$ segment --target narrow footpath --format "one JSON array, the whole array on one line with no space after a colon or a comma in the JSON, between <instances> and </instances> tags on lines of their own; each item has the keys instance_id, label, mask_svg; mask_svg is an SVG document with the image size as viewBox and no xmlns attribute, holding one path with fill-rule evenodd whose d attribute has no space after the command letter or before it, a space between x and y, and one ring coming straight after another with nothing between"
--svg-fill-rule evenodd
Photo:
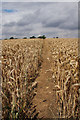
<instances>
[{"instance_id":1,"label":"narrow footpath","mask_svg":"<svg viewBox=\"0 0 80 120\"><path fill-rule=\"evenodd\" d=\"M34 98L33 102L36 106L37 104L36 110L39 112L38 117L39 118L58 118L58 113L56 101L56 95L55 91L53 91L55 84L54 86L54 82L52 78L52 72L51 67L53 60L52 62L52 57L50 51L49 43L48 42L50 41L45 39L44 42L43 53L42 58L43 56L43 62L41 67L39 76L38 77L36 80L37 83L38 81L37 93L35 97Z\"/></svg>"}]
</instances>

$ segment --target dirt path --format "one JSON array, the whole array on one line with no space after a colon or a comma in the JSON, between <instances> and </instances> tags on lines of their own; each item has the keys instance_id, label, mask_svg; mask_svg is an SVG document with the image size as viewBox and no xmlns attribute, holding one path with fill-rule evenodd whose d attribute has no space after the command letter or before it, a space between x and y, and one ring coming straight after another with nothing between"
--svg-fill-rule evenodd
<instances>
[{"instance_id":1,"label":"dirt path","mask_svg":"<svg viewBox=\"0 0 80 120\"><path fill-rule=\"evenodd\" d=\"M44 41L43 56L43 62L41 67L40 74L38 78L36 80L38 83L37 94L34 98L34 101L33 101L35 105L37 105L36 109L39 113L38 118L54 118L58 117L57 107L56 102L55 91L53 91L54 86L54 82L52 78L52 72L51 70L52 60L49 48L49 44L47 43L50 42L45 39Z\"/></svg>"}]
</instances>

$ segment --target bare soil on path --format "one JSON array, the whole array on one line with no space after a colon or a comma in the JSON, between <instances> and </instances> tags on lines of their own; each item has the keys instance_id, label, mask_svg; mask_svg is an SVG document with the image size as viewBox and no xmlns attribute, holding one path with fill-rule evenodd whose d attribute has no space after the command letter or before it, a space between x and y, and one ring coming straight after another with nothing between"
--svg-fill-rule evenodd
<instances>
[{"instance_id":1,"label":"bare soil on path","mask_svg":"<svg viewBox=\"0 0 80 120\"><path fill-rule=\"evenodd\" d=\"M37 79L36 78L36 82L38 82L37 93L35 97L34 98L33 103L37 106L36 109L39 113L38 116L38 118L58 118L58 113L56 99L56 94L54 90L53 90L55 85L53 80L52 77L52 72L51 67L53 60L52 62L52 57L50 53L50 51L49 40L46 40L45 38L44 42L43 53L42 57L43 57L42 67L41 65L40 73Z\"/></svg>"}]
</instances>

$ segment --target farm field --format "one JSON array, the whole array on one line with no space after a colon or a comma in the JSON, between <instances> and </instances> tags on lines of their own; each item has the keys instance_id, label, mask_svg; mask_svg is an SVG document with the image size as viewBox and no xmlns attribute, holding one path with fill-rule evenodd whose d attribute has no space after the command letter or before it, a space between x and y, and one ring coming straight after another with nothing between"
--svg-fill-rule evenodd
<instances>
[{"instance_id":1,"label":"farm field","mask_svg":"<svg viewBox=\"0 0 80 120\"><path fill-rule=\"evenodd\" d=\"M2 98L2 118L3 120L8 119L25 119L23 120L30 118L34 119L41 118L69 118L73 117L74 118L78 118L79 116L79 96L80 92L79 71L79 65L78 44L78 39L71 39L64 38L66 39L60 38L56 39L50 38L46 38L48 39L23 39L3 40L2 43L2 55L1 59L2 63L2 92L1 90Z\"/></svg>"}]
</instances>

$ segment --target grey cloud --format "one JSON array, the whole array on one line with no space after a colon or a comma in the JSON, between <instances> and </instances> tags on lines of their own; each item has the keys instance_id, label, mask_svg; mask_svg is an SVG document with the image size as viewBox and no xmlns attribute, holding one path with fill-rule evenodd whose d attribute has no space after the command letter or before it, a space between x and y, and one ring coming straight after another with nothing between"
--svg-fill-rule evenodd
<instances>
[{"instance_id":1,"label":"grey cloud","mask_svg":"<svg viewBox=\"0 0 80 120\"><path fill-rule=\"evenodd\" d=\"M35 35L44 34L49 37L57 36L58 35L62 35L59 33L63 33L62 30L65 33L63 37L70 36L65 34L67 34L72 33L71 36L72 37L76 36L77 30L78 25L77 27L78 22L77 19L78 19L77 12L77 3L55 3L57 2L41 3L37 2L33 3L26 3L22 2L24 3L3 3L3 8L15 9L19 12L15 13L14 14L14 18L12 19L10 14L9 14L6 16L6 14L3 14L4 18L3 16L3 37L7 37L11 35L15 35L19 37L22 36L31 36L33 34ZM7 17L7 20L10 22L6 22L6 19ZM73 30L75 31L75 34L73 34ZM69 30L69 33L68 32Z\"/></svg>"},{"instance_id":2,"label":"grey cloud","mask_svg":"<svg viewBox=\"0 0 80 120\"><path fill-rule=\"evenodd\" d=\"M26 26L32 23L35 23L36 22L36 18L37 14L35 13L31 14L29 14L25 16L23 16L23 18L18 21L17 24L19 26L25 26L26 24Z\"/></svg>"},{"instance_id":3,"label":"grey cloud","mask_svg":"<svg viewBox=\"0 0 80 120\"><path fill-rule=\"evenodd\" d=\"M15 23L17 22L11 22L9 23L7 25L7 23L2 26L6 27L11 27L17 24Z\"/></svg>"},{"instance_id":4,"label":"grey cloud","mask_svg":"<svg viewBox=\"0 0 80 120\"><path fill-rule=\"evenodd\" d=\"M77 7L78 9L77 5L73 4L71 4L71 3L66 5L64 4L65 7L61 7L64 9L60 9L61 5L62 4L57 4L59 5L55 8L57 8L55 12L55 10L53 10L54 12L51 16L52 18L49 17L47 20L43 21L43 23L45 27L50 27L48 28L53 27L57 27L61 29L76 30L78 29L78 14Z\"/></svg>"},{"instance_id":5,"label":"grey cloud","mask_svg":"<svg viewBox=\"0 0 80 120\"><path fill-rule=\"evenodd\" d=\"M11 36L20 38L24 38L23 37L28 35L29 38L30 34L29 32L30 30L31 29L27 30L29 29L26 30L25 28L23 32L23 30L15 29L16 30L15 31L11 31L11 30L8 29L5 33L5 30L3 30L2 34L4 37L5 38L10 38ZM17 30L17 32L14 32L16 31Z\"/></svg>"},{"instance_id":6,"label":"grey cloud","mask_svg":"<svg viewBox=\"0 0 80 120\"><path fill-rule=\"evenodd\" d=\"M78 4L78 30L80 30L80 1Z\"/></svg>"},{"instance_id":7,"label":"grey cloud","mask_svg":"<svg viewBox=\"0 0 80 120\"><path fill-rule=\"evenodd\" d=\"M59 27L59 25L64 23L65 20L57 20L53 21L55 20L49 21L49 18L46 23L46 21L43 22L43 25L46 27Z\"/></svg>"},{"instance_id":8,"label":"grey cloud","mask_svg":"<svg viewBox=\"0 0 80 120\"><path fill-rule=\"evenodd\" d=\"M4 2L53 2L53 0L1 0ZM80 0L54 0L54 2L78 2Z\"/></svg>"},{"instance_id":9,"label":"grey cloud","mask_svg":"<svg viewBox=\"0 0 80 120\"><path fill-rule=\"evenodd\" d=\"M58 27L62 29L74 30L78 30L78 23L75 24L73 23L68 24L70 23L65 23L63 24L62 24Z\"/></svg>"}]
</instances>

